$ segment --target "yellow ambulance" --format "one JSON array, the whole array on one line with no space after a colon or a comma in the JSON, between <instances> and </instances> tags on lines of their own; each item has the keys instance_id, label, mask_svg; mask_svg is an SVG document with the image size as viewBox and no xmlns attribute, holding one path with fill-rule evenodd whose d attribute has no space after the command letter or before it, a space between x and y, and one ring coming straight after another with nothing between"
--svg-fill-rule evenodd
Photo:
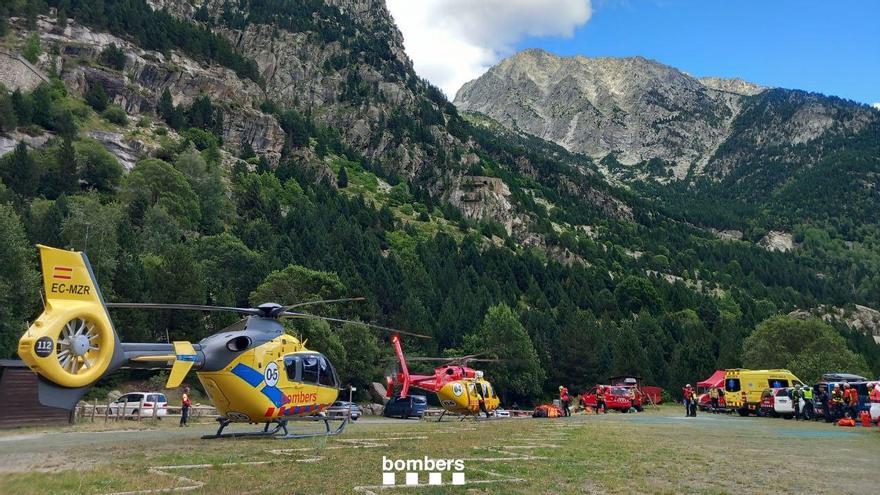
<instances>
[{"instance_id":1,"label":"yellow ambulance","mask_svg":"<svg viewBox=\"0 0 880 495\"><path fill-rule=\"evenodd\" d=\"M799 384L803 385L802 381L788 370L782 369L762 370L738 369L726 369L724 387L726 404L727 408L735 410L742 416L746 416L752 413L756 413L760 407L761 395L764 390L768 388L774 389L790 387Z\"/></svg>"}]
</instances>

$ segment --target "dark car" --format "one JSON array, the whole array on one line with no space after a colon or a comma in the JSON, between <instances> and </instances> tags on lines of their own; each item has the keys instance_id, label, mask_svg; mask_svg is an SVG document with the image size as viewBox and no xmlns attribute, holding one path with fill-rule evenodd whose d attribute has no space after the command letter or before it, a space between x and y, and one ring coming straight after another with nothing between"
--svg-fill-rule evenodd
<instances>
[{"instance_id":1,"label":"dark car","mask_svg":"<svg viewBox=\"0 0 880 495\"><path fill-rule=\"evenodd\" d=\"M416 417L421 418L424 414L428 406L426 397L419 395L409 395L403 399L398 396L392 397L384 407L383 415L387 417L398 417L404 419L411 417Z\"/></svg>"},{"instance_id":2,"label":"dark car","mask_svg":"<svg viewBox=\"0 0 880 495\"><path fill-rule=\"evenodd\" d=\"M324 411L328 417L347 417L350 411L351 419L356 421L362 414L362 409L356 403L345 401L337 401Z\"/></svg>"}]
</instances>

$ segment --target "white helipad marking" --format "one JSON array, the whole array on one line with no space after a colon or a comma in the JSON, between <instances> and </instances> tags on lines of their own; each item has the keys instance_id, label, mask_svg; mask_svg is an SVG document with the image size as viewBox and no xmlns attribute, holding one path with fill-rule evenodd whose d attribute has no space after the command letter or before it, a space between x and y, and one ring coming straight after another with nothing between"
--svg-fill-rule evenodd
<instances>
[{"instance_id":1,"label":"white helipad marking","mask_svg":"<svg viewBox=\"0 0 880 495\"><path fill-rule=\"evenodd\" d=\"M406 472L405 475L405 484L409 486L414 486L419 484L419 474L416 472Z\"/></svg>"},{"instance_id":2,"label":"white helipad marking","mask_svg":"<svg viewBox=\"0 0 880 495\"><path fill-rule=\"evenodd\" d=\"M383 472L382 484L385 485L395 485L396 483L396 476L394 472Z\"/></svg>"}]
</instances>

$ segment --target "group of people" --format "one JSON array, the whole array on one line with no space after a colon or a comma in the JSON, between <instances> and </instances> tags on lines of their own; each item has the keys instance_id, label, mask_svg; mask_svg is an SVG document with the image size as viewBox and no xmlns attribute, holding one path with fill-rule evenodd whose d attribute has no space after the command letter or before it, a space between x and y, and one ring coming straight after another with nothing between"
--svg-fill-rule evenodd
<instances>
[{"instance_id":1,"label":"group of people","mask_svg":"<svg viewBox=\"0 0 880 495\"><path fill-rule=\"evenodd\" d=\"M848 383L844 383L842 388L840 384L834 385L830 394L823 388L819 392L819 400L826 412L826 421L830 421L834 422L847 417L856 420L859 402L859 395L857 389ZM876 394L880 393L877 391L880 383L876 383L871 391L871 396L875 398Z\"/></svg>"},{"instance_id":2,"label":"group of people","mask_svg":"<svg viewBox=\"0 0 880 495\"><path fill-rule=\"evenodd\" d=\"M789 398L791 399L794 412L794 417L797 422L801 419L807 420L813 418L815 415L813 400L813 390L809 387L803 387L799 382L795 387L789 389ZM801 406L801 400L803 400L803 406Z\"/></svg>"},{"instance_id":3,"label":"group of people","mask_svg":"<svg viewBox=\"0 0 880 495\"><path fill-rule=\"evenodd\" d=\"M697 409L699 405L699 395L696 389L688 383L683 389L682 393L687 417L696 417ZM712 387L708 389L709 405L709 411L715 414L722 412L722 408L725 401L724 397L725 393L724 389L720 387Z\"/></svg>"},{"instance_id":4,"label":"group of people","mask_svg":"<svg viewBox=\"0 0 880 495\"><path fill-rule=\"evenodd\" d=\"M567 417L571 415L571 404L572 398L567 387L560 385L559 388L559 399L562 410L563 416ZM605 398L606 388L602 385L597 385L596 392L596 414L600 414L607 413ZM635 398L635 390L630 390L631 398ZM581 406L583 406L583 399L581 399Z\"/></svg>"}]
</instances>

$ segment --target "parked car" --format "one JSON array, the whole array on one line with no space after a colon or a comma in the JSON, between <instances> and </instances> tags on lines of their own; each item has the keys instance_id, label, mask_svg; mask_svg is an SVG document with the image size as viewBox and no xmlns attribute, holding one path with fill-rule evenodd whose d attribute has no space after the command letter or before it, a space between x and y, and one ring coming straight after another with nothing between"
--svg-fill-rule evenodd
<instances>
[{"instance_id":1,"label":"parked car","mask_svg":"<svg viewBox=\"0 0 880 495\"><path fill-rule=\"evenodd\" d=\"M324 411L327 417L347 417L350 409L351 419L356 421L362 414L362 409L356 403L345 401L337 401Z\"/></svg>"},{"instance_id":2,"label":"parked car","mask_svg":"<svg viewBox=\"0 0 880 495\"><path fill-rule=\"evenodd\" d=\"M605 385L603 394L605 401L606 410L617 410L625 413L633 409L641 412L642 408L641 398L635 393L631 393L630 388L619 386L613 386ZM580 398L580 404L584 407L596 408L597 404L596 397L597 391L597 387L592 387L590 390L582 394Z\"/></svg>"},{"instance_id":3,"label":"parked car","mask_svg":"<svg viewBox=\"0 0 880 495\"><path fill-rule=\"evenodd\" d=\"M392 397L385 406L383 415L387 417L398 417L404 419L412 417L421 418L424 414L428 407L426 396L418 395L409 395L405 398L401 398L397 396Z\"/></svg>"},{"instance_id":4,"label":"parked car","mask_svg":"<svg viewBox=\"0 0 880 495\"><path fill-rule=\"evenodd\" d=\"M493 415L498 418L508 418L511 416L509 411L505 410L501 408L497 408L494 412Z\"/></svg>"},{"instance_id":5,"label":"parked car","mask_svg":"<svg viewBox=\"0 0 880 495\"><path fill-rule=\"evenodd\" d=\"M139 412L141 417L153 417L155 411L155 416L160 418L167 415L167 398L163 393L149 392L130 392L118 398L109 405L109 412L111 416L136 416Z\"/></svg>"},{"instance_id":6,"label":"parked car","mask_svg":"<svg viewBox=\"0 0 880 495\"><path fill-rule=\"evenodd\" d=\"M762 393L760 408L758 412L759 416L783 417L785 419L789 419L793 418L795 413L791 396L792 387L787 388L781 388L765 389ZM799 401L799 407L801 412L806 415L806 419L812 419L812 412L808 411L804 412L805 401L801 398Z\"/></svg>"},{"instance_id":7,"label":"parked car","mask_svg":"<svg viewBox=\"0 0 880 495\"><path fill-rule=\"evenodd\" d=\"M777 415L775 408L775 398L777 389L766 388L762 391L759 409L758 408L757 415L762 417L771 416L776 417Z\"/></svg>"}]
</instances>

